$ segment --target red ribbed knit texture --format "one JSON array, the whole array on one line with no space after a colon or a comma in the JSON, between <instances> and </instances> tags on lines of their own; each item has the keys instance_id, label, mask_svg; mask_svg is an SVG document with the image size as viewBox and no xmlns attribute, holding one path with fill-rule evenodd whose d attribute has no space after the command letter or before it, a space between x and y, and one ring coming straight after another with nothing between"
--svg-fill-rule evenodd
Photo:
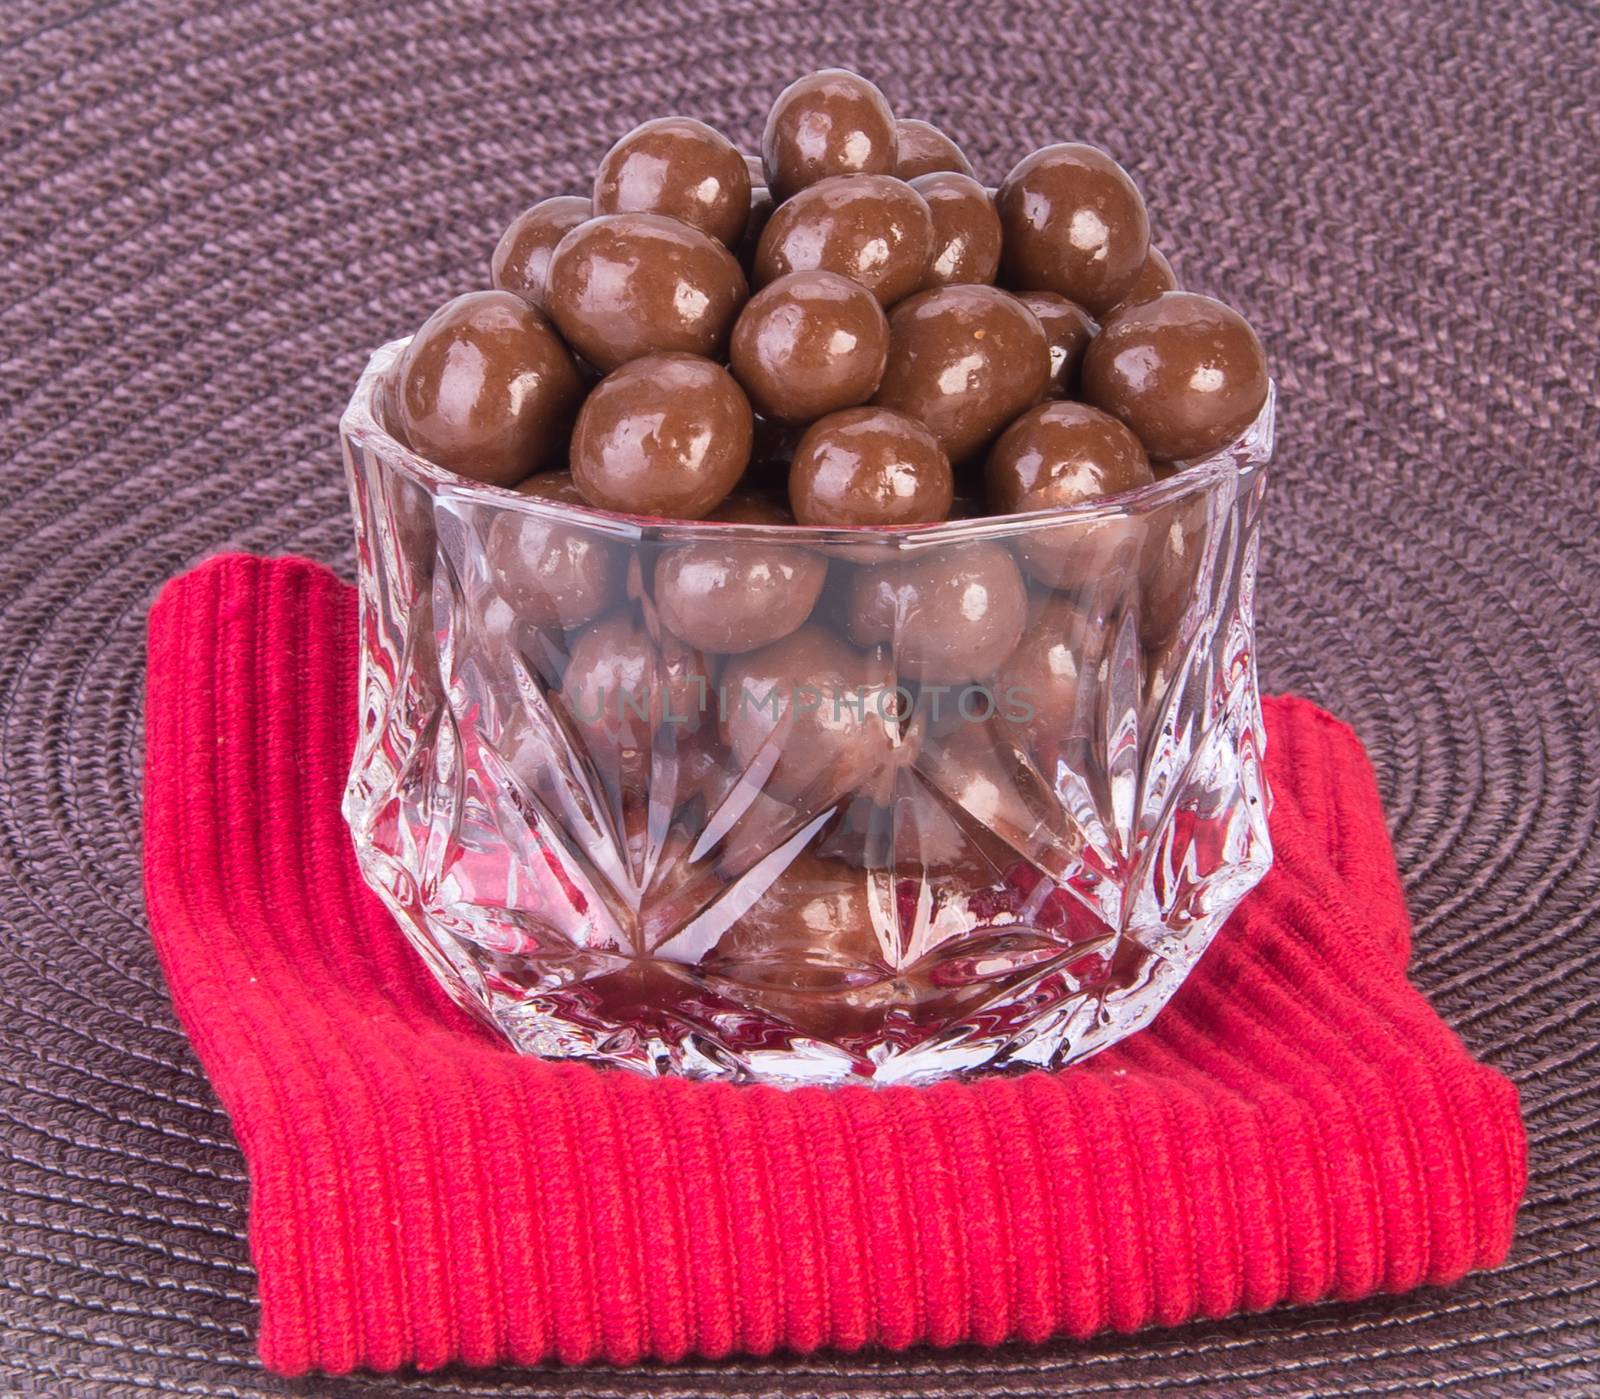
<instances>
[{"instance_id":1,"label":"red ribbed knit texture","mask_svg":"<svg viewBox=\"0 0 1600 1399\"><path fill-rule=\"evenodd\" d=\"M179 1015L232 1121L248 1165L264 1361L278 1372L653 1357L1042 1339L1447 1282L1505 1257L1525 1176L1525 1144L1512 1085L1473 1060L1405 979L1409 925L1370 766L1352 731L1301 699L1266 702L1276 862L1153 1028L1071 1070L913 1088L791 1091L655 1080L520 1057L452 1007L359 876L338 807L355 739L357 639L355 592L315 564L227 556L168 586L150 617L145 860L150 921Z\"/></svg>"}]
</instances>

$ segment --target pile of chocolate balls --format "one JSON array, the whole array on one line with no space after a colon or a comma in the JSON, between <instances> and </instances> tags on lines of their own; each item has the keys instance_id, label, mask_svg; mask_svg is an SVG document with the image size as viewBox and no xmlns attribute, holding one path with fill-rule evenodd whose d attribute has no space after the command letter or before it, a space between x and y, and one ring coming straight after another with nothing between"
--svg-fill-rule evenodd
<instances>
[{"instance_id":1,"label":"pile of chocolate balls","mask_svg":"<svg viewBox=\"0 0 1600 1399\"><path fill-rule=\"evenodd\" d=\"M1171 265L1151 243L1145 201L1127 173L1098 147L1068 142L1033 151L990 191L949 137L923 121L896 118L875 84L837 68L804 76L779 94L766 120L759 161L702 122L677 115L647 122L622 137L599 163L591 195L547 198L515 219L492 254L492 289L460 295L433 314L408 345L388 386L388 427L416 453L461 477L631 515L670 519L887 527L1053 508L1126 492L1233 442L1261 411L1269 387L1265 354L1250 326L1227 305L1177 288Z\"/></svg>"}]
</instances>

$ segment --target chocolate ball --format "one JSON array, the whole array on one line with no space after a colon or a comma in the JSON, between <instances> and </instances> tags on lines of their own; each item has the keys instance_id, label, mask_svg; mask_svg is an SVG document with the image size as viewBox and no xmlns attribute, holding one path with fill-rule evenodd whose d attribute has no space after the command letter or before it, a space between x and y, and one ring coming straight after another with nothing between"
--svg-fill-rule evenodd
<instances>
[{"instance_id":1,"label":"chocolate ball","mask_svg":"<svg viewBox=\"0 0 1600 1399\"><path fill-rule=\"evenodd\" d=\"M1139 440L1116 419L1083 403L1052 401L1028 411L1011 424L995 443L984 465L990 503L998 513L1007 514L1065 507L1096 500L1153 483L1154 477ZM1132 521L1081 521L1029 531L1015 539L1016 552L1031 575L1054 588L1098 576L1115 566L1124 541L1138 530Z\"/></svg>"},{"instance_id":2,"label":"chocolate ball","mask_svg":"<svg viewBox=\"0 0 1600 1399\"><path fill-rule=\"evenodd\" d=\"M1094 321L1081 306L1053 292L1024 292L1017 294L1019 300L1032 311L1044 329L1050 353L1050 374L1047 396L1053 398L1071 397L1075 392L1083 355L1097 328Z\"/></svg>"},{"instance_id":3,"label":"chocolate ball","mask_svg":"<svg viewBox=\"0 0 1600 1399\"><path fill-rule=\"evenodd\" d=\"M922 175L910 184L927 202L932 216L933 230L932 252L923 285L932 286L961 283L978 284L994 283L1001 260L1002 240L1000 220L988 191L969 176L949 171Z\"/></svg>"},{"instance_id":4,"label":"chocolate ball","mask_svg":"<svg viewBox=\"0 0 1600 1399\"><path fill-rule=\"evenodd\" d=\"M1142 194L1121 166L1096 147L1075 142L1044 147L1019 161L999 188L997 202L1004 231L1003 277L1007 284L1020 289L1056 291L1098 315L1115 305L1131 289L1148 253L1149 225Z\"/></svg>"},{"instance_id":5,"label":"chocolate ball","mask_svg":"<svg viewBox=\"0 0 1600 1399\"><path fill-rule=\"evenodd\" d=\"M753 423L749 404L731 375L719 365L691 355L658 354L631 361L600 382L585 401L572 434L570 453L572 475L585 500L598 507L632 514L683 519L701 519L721 503L741 477L751 451Z\"/></svg>"},{"instance_id":6,"label":"chocolate ball","mask_svg":"<svg viewBox=\"0 0 1600 1399\"><path fill-rule=\"evenodd\" d=\"M669 547L661 553L654 570L654 596L662 625L687 644L704 652L738 654L757 649L790 634L806 621L823 587L828 561L808 548L781 544L771 539L710 539ZM710 518L718 522L775 526L792 523L786 512L753 496L731 500Z\"/></svg>"},{"instance_id":7,"label":"chocolate ball","mask_svg":"<svg viewBox=\"0 0 1600 1399\"><path fill-rule=\"evenodd\" d=\"M959 148L948 135L930 123L916 119L899 119L896 123L897 158L894 170L896 177L909 182L933 172L956 172L971 178L975 171Z\"/></svg>"},{"instance_id":8,"label":"chocolate ball","mask_svg":"<svg viewBox=\"0 0 1600 1399\"><path fill-rule=\"evenodd\" d=\"M1150 300L1164 292L1178 288L1177 277L1168 259L1158 250L1152 246L1132 286L1113 310L1107 313L1108 320L1123 308Z\"/></svg>"},{"instance_id":9,"label":"chocolate ball","mask_svg":"<svg viewBox=\"0 0 1600 1399\"><path fill-rule=\"evenodd\" d=\"M904 182L887 175L856 175L831 178L807 187L777 207L759 238L753 272L755 284L764 285L795 271L818 269L839 273L869 289L885 307L916 290L924 281L933 246L933 219L925 199Z\"/></svg>"},{"instance_id":10,"label":"chocolate ball","mask_svg":"<svg viewBox=\"0 0 1600 1399\"><path fill-rule=\"evenodd\" d=\"M866 402L877 389L886 363L889 339L888 322L874 295L864 287L832 271L800 271L778 278L753 296L736 322L730 345L731 367L759 413L787 423L805 423L838 409Z\"/></svg>"},{"instance_id":11,"label":"chocolate ball","mask_svg":"<svg viewBox=\"0 0 1600 1399\"><path fill-rule=\"evenodd\" d=\"M843 69L825 69L797 80L778 95L767 117L762 140L762 153L767 185L781 203L805 187L832 176L855 174L892 174L896 165L896 127L890 107L880 90L865 78Z\"/></svg>"},{"instance_id":12,"label":"chocolate ball","mask_svg":"<svg viewBox=\"0 0 1600 1399\"><path fill-rule=\"evenodd\" d=\"M438 466L474 480L509 487L559 457L584 389L577 368L565 346L539 312L512 292L497 290L460 295L432 314L400 355L390 402L402 436L411 449Z\"/></svg>"},{"instance_id":13,"label":"chocolate ball","mask_svg":"<svg viewBox=\"0 0 1600 1399\"><path fill-rule=\"evenodd\" d=\"M1175 290L1123 310L1105 325L1086 352L1082 372L1083 398L1121 419L1138 436L1152 457L1165 460L1198 458L1214 453L1237 439L1260 412L1268 392L1268 372L1263 348L1249 324L1232 309L1209 297Z\"/></svg>"},{"instance_id":14,"label":"chocolate ball","mask_svg":"<svg viewBox=\"0 0 1600 1399\"><path fill-rule=\"evenodd\" d=\"M745 227L736 251L737 258L748 279L753 269L760 238L776 206L770 191L764 186L753 186L751 193L751 198Z\"/></svg>"},{"instance_id":15,"label":"chocolate ball","mask_svg":"<svg viewBox=\"0 0 1600 1399\"><path fill-rule=\"evenodd\" d=\"M898 674L920 683L953 683L982 680L991 675L1018 642L1027 615L1027 592L1017 565L1005 548L988 540L942 547L927 557L863 568L853 580L849 598L848 630L857 645L891 642Z\"/></svg>"},{"instance_id":16,"label":"chocolate ball","mask_svg":"<svg viewBox=\"0 0 1600 1399\"><path fill-rule=\"evenodd\" d=\"M621 138L598 164L592 202L596 214L639 212L668 216L689 224L729 247L737 246L749 215L751 180L745 159L725 136L702 122L683 116L668 116L643 123Z\"/></svg>"},{"instance_id":17,"label":"chocolate ball","mask_svg":"<svg viewBox=\"0 0 1600 1399\"><path fill-rule=\"evenodd\" d=\"M714 357L720 354L747 294L747 283L735 258L719 241L676 219L644 212L599 216L570 231L557 246L549 266L546 308L569 345L604 373L640 356L660 351L675 351Z\"/></svg>"},{"instance_id":18,"label":"chocolate ball","mask_svg":"<svg viewBox=\"0 0 1600 1399\"><path fill-rule=\"evenodd\" d=\"M493 586L522 624L540 628L571 628L593 619L620 598L627 561L627 549L621 541L579 521L563 521L540 514L526 514L502 507L496 514L485 533L485 557ZM562 505L586 504L568 471L552 471L533 476L516 487L518 494Z\"/></svg>"},{"instance_id":19,"label":"chocolate ball","mask_svg":"<svg viewBox=\"0 0 1600 1399\"><path fill-rule=\"evenodd\" d=\"M901 750L899 711L902 704L882 658L852 648L832 632L812 623L769 645L729 661L722 676L718 697L723 737L741 769L768 768L762 790L783 801L805 794L810 804L823 805L859 788L880 784L893 769Z\"/></svg>"},{"instance_id":20,"label":"chocolate ball","mask_svg":"<svg viewBox=\"0 0 1600 1399\"><path fill-rule=\"evenodd\" d=\"M929 432L917 421L883 408L851 408L820 419L807 430L798 447L789 474L789 500L797 522L810 526L905 525L943 520L953 500L953 474L947 457Z\"/></svg>"},{"instance_id":21,"label":"chocolate ball","mask_svg":"<svg viewBox=\"0 0 1600 1399\"><path fill-rule=\"evenodd\" d=\"M1050 355L1044 331L1036 317L1012 295L988 286L953 286L927 290L900 303L890 314L890 352L883 380L873 401L924 422L954 464L981 451L1013 417L1039 400L1049 383Z\"/></svg>"},{"instance_id":22,"label":"chocolate ball","mask_svg":"<svg viewBox=\"0 0 1600 1399\"><path fill-rule=\"evenodd\" d=\"M989 497L997 513L1008 514L1068 506L1102 498L1152 483L1155 479L1140 441L1120 421L1084 403L1053 401L1035 407L1017 418L994 443L984 466Z\"/></svg>"},{"instance_id":23,"label":"chocolate ball","mask_svg":"<svg viewBox=\"0 0 1600 1399\"><path fill-rule=\"evenodd\" d=\"M1094 737L1098 697L1097 682L1108 639L1104 621L1060 594L1048 594L1042 605L1032 611L1021 640L996 674L994 688L1005 700L1008 719L1045 770L1075 745L1084 745Z\"/></svg>"},{"instance_id":24,"label":"chocolate ball","mask_svg":"<svg viewBox=\"0 0 1600 1399\"><path fill-rule=\"evenodd\" d=\"M576 637L558 698L604 777L619 781L623 791L637 791L647 777L656 730L669 726L678 734L695 733L714 700L704 659L669 636L654 643L636 614L625 608L593 622Z\"/></svg>"},{"instance_id":25,"label":"chocolate ball","mask_svg":"<svg viewBox=\"0 0 1600 1399\"><path fill-rule=\"evenodd\" d=\"M567 232L588 220L593 212L590 200L579 196L558 196L536 203L512 221L497 244L491 259L491 280L494 287L515 293L534 306L542 308L546 291L548 267L555 248Z\"/></svg>"}]
</instances>

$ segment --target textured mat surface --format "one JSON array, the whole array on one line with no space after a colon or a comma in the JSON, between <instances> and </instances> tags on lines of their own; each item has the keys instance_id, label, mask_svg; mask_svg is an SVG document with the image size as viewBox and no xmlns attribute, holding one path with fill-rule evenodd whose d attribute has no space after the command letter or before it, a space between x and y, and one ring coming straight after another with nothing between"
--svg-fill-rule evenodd
<instances>
[{"instance_id":1,"label":"textured mat surface","mask_svg":"<svg viewBox=\"0 0 1600 1399\"><path fill-rule=\"evenodd\" d=\"M1582 4L1095 4L1040 23L1038 7L974 3L792 9L759 3L579 4L47 3L0 8L0 1099L0 1393L63 1395L885 1393L1585 1393L1600 1384L1600 556L1600 304L1595 269L1598 12ZM243 1241L245 1182L225 1121L175 1025L142 923L138 839L143 613L161 580L222 546L310 553L349 566L333 423L368 350L481 278L498 227L533 196L570 189L616 134L647 114L683 109L751 141L768 100L789 76L822 61L853 64L877 78L904 112L946 122L991 181L1026 148L1066 134L1106 143L1138 174L1186 283L1234 300L1270 342L1283 390L1283 435L1262 579L1264 683L1311 696L1355 724L1377 763L1417 929L1415 977L1473 1050L1519 1082L1531 1137L1531 1185L1510 1264L1451 1291L1042 1349L589 1372L450 1375L295 1387L262 1375L253 1354L254 1283Z\"/></svg>"}]
</instances>

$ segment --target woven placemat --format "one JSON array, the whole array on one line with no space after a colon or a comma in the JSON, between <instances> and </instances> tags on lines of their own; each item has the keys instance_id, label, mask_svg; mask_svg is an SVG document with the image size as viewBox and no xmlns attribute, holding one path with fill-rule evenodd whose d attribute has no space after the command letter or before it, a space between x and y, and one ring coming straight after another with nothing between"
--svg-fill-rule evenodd
<instances>
[{"instance_id":1,"label":"woven placemat","mask_svg":"<svg viewBox=\"0 0 1600 1399\"><path fill-rule=\"evenodd\" d=\"M1600 19L1588 4L1109 3L1073 8L975 2L792 9L755 0L539 3L13 3L0 16L0 1074L0 1391L54 1396L263 1395L1223 1392L1242 1395L1593 1392L1600 1383L1600 1072L1596 1007L1600 1000L1600 441L1595 67ZM1308 695L1354 723L1378 765L1417 931L1416 978L1471 1048L1519 1082L1531 1136L1532 1178L1511 1263L1452 1290L1072 1345L613 1371L470 1374L293 1385L262 1374L253 1352L254 1282L244 1241L246 1182L227 1124L173 1019L143 924L138 828L144 612L160 581L220 547L310 553L349 571L350 548L334 421L368 351L482 280L498 228L532 197L572 190L613 137L647 115L684 110L752 142L767 102L789 76L828 61L861 67L903 111L946 123L991 182L1026 148L1068 135L1105 143L1136 172L1185 281L1237 303L1264 333L1283 389L1281 450L1261 585L1264 681Z\"/></svg>"}]
</instances>

